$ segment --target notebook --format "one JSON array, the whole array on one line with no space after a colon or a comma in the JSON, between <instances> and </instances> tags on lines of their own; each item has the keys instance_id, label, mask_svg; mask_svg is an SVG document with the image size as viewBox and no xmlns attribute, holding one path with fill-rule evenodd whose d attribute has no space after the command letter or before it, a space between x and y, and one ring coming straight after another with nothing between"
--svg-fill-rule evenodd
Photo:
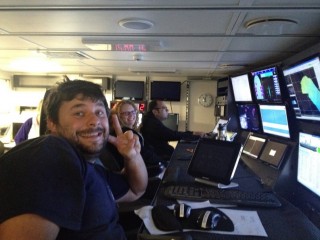
<instances>
[{"instance_id":1,"label":"notebook","mask_svg":"<svg viewBox=\"0 0 320 240\"><path fill-rule=\"evenodd\" d=\"M242 144L237 142L220 141L218 140L208 139L202 138L204 139L200 139L196 147L188 167L188 174L196 178L195 180L206 183L205 180L214 184L211 185L218 184L223 184L227 185L230 184L236 170L240 157L242 149Z\"/></svg>"},{"instance_id":2,"label":"notebook","mask_svg":"<svg viewBox=\"0 0 320 240\"><path fill-rule=\"evenodd\" d=\"M279 167L284 156L287 148L287 145L283 143L281 143L274 141L268 141L261 154L260 159L265 162L277 168L279 168Z\"/></svg>"}]
</instances>

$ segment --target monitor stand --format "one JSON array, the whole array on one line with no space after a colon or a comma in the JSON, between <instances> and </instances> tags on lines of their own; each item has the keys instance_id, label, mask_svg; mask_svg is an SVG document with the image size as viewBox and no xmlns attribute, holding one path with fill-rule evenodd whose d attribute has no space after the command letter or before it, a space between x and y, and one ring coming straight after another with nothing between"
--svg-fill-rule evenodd
<instances>
[{"instance_id":1,"label":"monitor stand","mask_svg":"<svg viewBox=\"0 0 320 240\"><path fill-rule=\"evenodd\" d=\"M221 189L234 188L239 186L239 184L234 182L230 182L230 184L226 185L224 184L211 181L198 178L195 178L195 181L205 184L216 187Z\"/></svg>"}]
</instances>

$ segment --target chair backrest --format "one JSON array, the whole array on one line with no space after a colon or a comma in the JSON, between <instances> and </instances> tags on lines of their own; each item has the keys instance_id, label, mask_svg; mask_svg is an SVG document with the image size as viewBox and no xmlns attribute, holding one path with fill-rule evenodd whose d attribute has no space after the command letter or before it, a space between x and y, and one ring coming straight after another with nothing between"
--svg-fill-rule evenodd
<instances>
[{"instance_id":1,"label":"chair backrest","mask_svg":"<svg viewBox=\"0 0 320 240\"><path fill-rule=\"evenodd\" d=\"M39 135L41 136L45 134L46 134L47 129L46 116L44 108L42 106L41 110L40 117L39 132L40 130ZM43 100L43 104L46 100L46 99L48 96L50 92L50 89L47 89L44 95Z\"/></svg>"},{"instance_id":2,"label":"chair backrest","mask_svg":"<svg viewBox=\"0 0 320 240\"><path fill-rule=\"evenodd\" d=\"M5 149L4 145L0 140L0 156L4 154Z\"/></svg>"}]
</instances>

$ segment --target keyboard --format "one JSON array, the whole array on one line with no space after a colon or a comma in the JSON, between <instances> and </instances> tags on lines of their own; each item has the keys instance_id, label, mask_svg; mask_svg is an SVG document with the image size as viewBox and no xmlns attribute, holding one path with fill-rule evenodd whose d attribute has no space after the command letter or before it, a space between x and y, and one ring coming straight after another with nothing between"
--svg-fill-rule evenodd
<instances>
[{"instance_id":1,"label":"keyboard","mask_svg":"<svg viewBox=\"0 0 320 240\"><path fill-rule=\"evenodd\" d=\"M265 207L280 207L281 203L274 193L270 192L248 192L239 190L231 189L219 189L214 187L204 186L195 186L179 184L177 185L172 185L165 187L164 191L164 195L169 198L184 200L195 201L199 201L208 200L213 203L228 204L236 205L240 206Z\"/></svg>"}]
</instances>

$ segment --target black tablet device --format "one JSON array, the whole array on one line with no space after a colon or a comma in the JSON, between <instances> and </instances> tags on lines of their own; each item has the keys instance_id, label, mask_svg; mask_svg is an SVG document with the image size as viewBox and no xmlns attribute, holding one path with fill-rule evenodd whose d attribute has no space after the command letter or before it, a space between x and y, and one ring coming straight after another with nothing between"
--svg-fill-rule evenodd
<instances>
[{"instance_id":1,"label":"black tablet device","mask_svg":"<svg viewBox=\"0 0 320 240\"><path fill-rule=\"evenodd\" d=\"M270 140L269 142L268 140L264 149L261 154L260 159L266 163L276 168L279 168L287 149L287 144L282 143Z\"/></svg>"},{"instance_id":2,"label":"black tablet device","mask_svg":"<svg viewBox=\"0 0 320 240\"><path fill-rule=\"evenodd\" d=\"M229 185L233 177L238 164L243 147L241 143L235 142L222 141L210 139L201 138L198 143L188 168L188 174L196 178L199 182L208 183L212 182L215 186L219 187L218 184Z\"/></svg>"}]
</instances>

